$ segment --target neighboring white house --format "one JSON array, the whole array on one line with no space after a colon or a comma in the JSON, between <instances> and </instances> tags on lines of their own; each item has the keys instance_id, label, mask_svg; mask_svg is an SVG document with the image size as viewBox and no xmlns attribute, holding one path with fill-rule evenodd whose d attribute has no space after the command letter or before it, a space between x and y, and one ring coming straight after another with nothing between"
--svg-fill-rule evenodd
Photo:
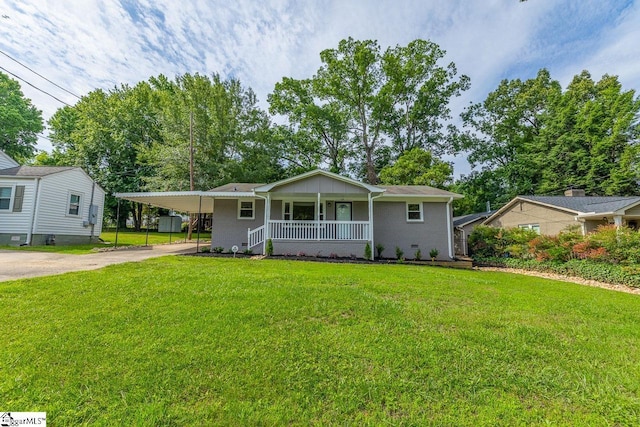
<instances>
[{"instance_id":1,"label":"neighboring white house","mask_svg":"<svg viewBox=\"0 0 640 427\"><path fill-rule=\"evenodd\" d=\"M99 236L102 226L105 192L81 168L73 167L33 166L21 166L0 150L0 245L20 245L65 244L89 242Z\"/></svg>"}]
</instances>

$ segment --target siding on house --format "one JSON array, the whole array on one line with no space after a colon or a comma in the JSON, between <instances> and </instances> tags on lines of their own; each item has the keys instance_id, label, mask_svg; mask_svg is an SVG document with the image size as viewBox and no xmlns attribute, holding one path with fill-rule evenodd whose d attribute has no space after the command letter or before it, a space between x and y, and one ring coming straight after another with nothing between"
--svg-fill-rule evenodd
<instances>
[{"instance_id":1,"label":"siding on house","mask_svg":"<svg viewBox=\"0 0 640 427\"><path fill-rule=\"evenodd\" d=\"M365 195L369 192L364 188L342 181L325 176L319 175L282 185L277 187L272 190L273 194L281 193L294 194L322 193L323 195L332 194L361 194Z\"/></svg>"},{"instance_id":2,"label":"siding on house","mask_svg":"<svg viewBox=\"0 0 640 427\"><path fill-rule=\"evenodd\" d=\"M639 205L627 210L625 213L625 215L633 216L637 215L640 216L640 205Z\"/></svg>"},{"instance_id":3,"label":"siding on house","mask_svg":"<svg viewBox=\"0 0 640 427\"><path fill-rule=\"evenodd\" d=\"M212 217L212 230L211 247L222 247L228 251L232 246L237 245L240 251L247 249L247 243L248 229L254 229L264 225L264 200L259 198L253 199L243 198L242 201L255 200L255 206L254 219L238 219L238 199L216 199L214 205L214 211ZM262 246L252 248L256 253L262 251Z\"/></svg>"},{"instance_id":4,"label":"siding on house","mask_svg":"<svg viewBox=\"0 0 640 427\"><path fill-rule=\"evenodd\" d=\"M0 178L0 187L10 187L12 190L12 199L10 208L7 210L0 210L0 234L5 235L0 238L0 244L5 244L18 245L26 243L27 235L31 224L33 209L33 200L35 192L36 183L36 179L14 179ZM16 186L24 186L24 194L21 212L13 212L13 206L15 202ZM19 240L11 240L15 236L19 236Z\"/></svg>"},{"instance_id":5,"label":"siding on house","mask_svg":"<svg viewBox=\"0 0 640 427\"><path fill-rule=\"evenodd\" d=\"M91 226L83 226L84 221L88 221L89 211L93 184L90 178L80 169L74 169L60 173L49 175L42 179L40 185L38 205L36 212L35 226L35 234L50 235L65 235L90 236L92 231ZM103 220L104 192L99 186L95 184L93 204L99 206L97 222L94 228L94 236L99 236ZM70 193L81 195L79 214L75 216L68 214Z\"/></svg>"},{"instance_id":6,"label":"siding on house","mask_svg":"<svg viewBox=\"0 0 640 427\"><path fill-rule=\"evenodd\" d=\"M571 213L550 207L543 206L525 201L520 201L487 224L494 227L513 228L525 225L539 224L540 228L540 234L547 235L555 235L571 226L581 225L575 219L576 214Z\"/></svg>"},{"instance_id":7,"label":"siding on house","mask_svg":"<svg viewBox=\"0 0 640 427\"><path fill-rule=\"evenodd\" d=\"M5 153L1 150L0 151L0 170L14 167L19 166L19 164Z\"/></svg>"},{"instance_id":8,"label":"siding on house","mask_svg":"<svg viewBox=\"0 0 640 427\"><path fill-rule=\"evenodd\" d=\"M441 203L423 202L423 222L407 222L406 217L406 202L374 202L374 245L382 244L384 248L383 257L391 258L395 257L395 248L398 247L403 251L406 258L414 258L416 252L419 248L423 259L428 259L431 248L439 251L438 259L443 260L449 259L449 238L453 239L451 226L447 222L447 203Z\"/></svg>"}]
</instances>

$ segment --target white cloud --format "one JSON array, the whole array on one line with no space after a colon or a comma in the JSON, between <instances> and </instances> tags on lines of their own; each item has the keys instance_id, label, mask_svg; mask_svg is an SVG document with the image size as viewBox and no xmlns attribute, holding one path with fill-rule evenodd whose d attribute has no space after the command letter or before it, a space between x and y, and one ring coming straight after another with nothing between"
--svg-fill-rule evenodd
<instances>
[{"instance_id":1,"label":"white cloud","mask_svg":"<svg viewBox=\"0 0 640 427\"><path fill-rule=\"evenodd\" d=\"M455 61L459 72L472 78L471 90L451 104L456 114L470 102L480 102L504 78L531 78L543 66L564 84L581 69L589 69L596 78L605 73L618 74L626 88L640 88L640 28L640 5L627 1L625 10L617 0L586 0L582 2L546 0L522 2L514 0L493 0L478 2L463 0L381 0L374 2L363 0L316 0L305 2L290 0L255 1L251 0L222 1L126 0L107 2L95 0L0 0L0 15L8 15L9 19L0 18L0 49L72 91L83 95L96 88L108 89L122 83L133 84L162 73L171 78L182 73L220 74L239 78L243 84L254 88L265 109L267 95L284 75L300 78L312 76L320 65L320 50L336 47L339 40L351 36L357 39L377 39L382 47L405 44L416 38L431 39L447 51L446 62ZM46 83L0 54L0 65L54 94L69 103L75 102L75 98ZM61 104L23 84L24 91L49 118Z\"/></svg>"}]
</instances>

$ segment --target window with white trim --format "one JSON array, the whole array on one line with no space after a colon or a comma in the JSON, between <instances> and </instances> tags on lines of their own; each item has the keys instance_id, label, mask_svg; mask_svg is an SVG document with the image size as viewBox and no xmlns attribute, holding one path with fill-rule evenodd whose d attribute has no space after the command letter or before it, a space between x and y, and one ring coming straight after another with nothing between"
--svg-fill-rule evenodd
<instances>
[{"instance_id":1,"label":"window with white trim","mask_svg":"<svg viewBox=\"0 0 640 427\"><path fill-rule=\"evenodd\" d=\"M11 205L11 203L12 187L0 187L0 210L9 210Z\"/></svg>"},{"instance_id":2,"label":"window with white trim","mask_svg":"<svg viewBox=\"0 0 640 427\"><path fill-rule=\"evenodd\" d=\"M238 199L238 219L246 219L251 220L255 219L255 200L251 199L252 200L246 200Z\"/></svg>"},{"instance_id":3,"label":"window with white trim","mask_svg":"<svg viewBox=\"0 0 640 427\"><path fill-rule=\"evenodd\" d=\"M419 203L407 202L406 205L406 218L408 222L416 222L423 221L423 204Z\"/></svg>"},{"instance_id":4,"label":"window with white trim","mask_svg":"<svg viewBox=\"0 0 640 427\"><path fill-rule=\"evenodd\" d=\"M287 221L292 220L298 220L305 221L316 220L317 212L317 202L289 201L284 201L282 205L282 218ZM320 207L319 218L321 221L325 219L325 215L324 202L320 202Z\"/></svg>"},{"instance_id":5,"label":"window with white trim","mask_svg":"<svg viewBox=\"0 0 640 427\"><path fill-rule=\"evenodd\" d=\"M70 193L69 196L69 202L67 212L68 215L73 216L79 216L81 211L80 206L81 208L81 195L76 193Z\"/></svg>"},{"instance_id":6,"label":"window with white trim","mask_svg":"<svg viewBox=\"0 0 640 427\"><path fill-rule=\"evenodd\" d=\"M540 225L538 224L520 224L518 227L522 229L527 229L535 231L538 234L540 234Z\"/></svg>"}]
</instances>

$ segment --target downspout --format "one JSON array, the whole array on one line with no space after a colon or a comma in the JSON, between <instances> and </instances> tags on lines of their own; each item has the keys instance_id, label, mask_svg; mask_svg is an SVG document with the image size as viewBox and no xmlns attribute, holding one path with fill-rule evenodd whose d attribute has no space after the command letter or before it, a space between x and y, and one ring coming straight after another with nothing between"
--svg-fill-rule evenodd
<instances>
[{"instance_id":1,"label":"downspout","mask_svg":"<svg viewBox=\"0 0 640 427\"><path fill-rule=\"evenodd\" d=\"M87 220L90 224L91 228L90 238L89 242L92 242L93 240L95 228L95 224L92 223L90 218L92 210L94 198L95 186L95 181L92 180L92 189L90 201L90 205L89 207Z\"/></svg>"},{"instance_id":2,"label":"downspout","mask_svg":"<svg viewBox=\"0 0 640 427\"><path fill-rule=\"evenodd\" d=\"M40 182L41 178L35 178L35 195L32 208L31 224L28 230L26 245L32 245L32 237L35 232L35 221L37 216L36 211L38 207L38 203L40 187Z\"/></svg>"},{"instance_id":3,"label":"downspout","mask_svg":"<svg viewBox=\"0 0 640 427\"><path fill-rule=\"evenodd\" d=\"M453 230L451 220L451 204L453 200L453 197L450 197L448 202L447 203L447 223L448 241L449 257L454 260L453 245L452 238Z\"/></svg>"}]
</instances>

